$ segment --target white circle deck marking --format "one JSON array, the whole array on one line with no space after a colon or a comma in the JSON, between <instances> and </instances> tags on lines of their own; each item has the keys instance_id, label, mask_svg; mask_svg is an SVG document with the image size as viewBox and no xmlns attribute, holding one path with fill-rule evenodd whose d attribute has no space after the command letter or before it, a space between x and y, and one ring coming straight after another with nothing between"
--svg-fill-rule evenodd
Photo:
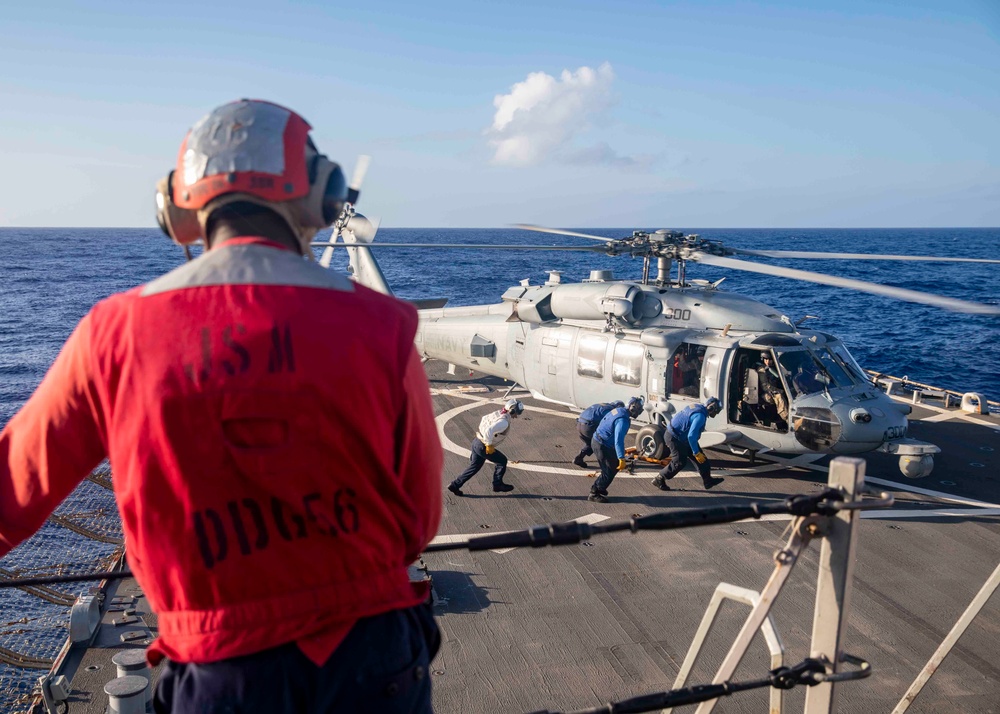
<instances>
[{"instance_id":1,"label":"white circle deck marking","mask_svg":"<svg viewBox=\"0 0 1000 714\"><path fill-rule=\"evenodd\" d=\"M863 518L957 517L970 516L991 516L1000 515L1000 504L971 499L877 477L866 474L866 482L898 490L937 498L972 507L964 509L950 509L922 510L898 509L887 511L861 513ZM468 404L462 405L442 413L435 418L443 448L467 459L471 452L451 441L444 433L444 425L456 415L484 404L504 402L501 397L485 398L449 390L431 389L432 395L444 394L469 400ZM803 454L790 459L771 454L758 454L759 458L767 460L771 464L736 470L718 470L719 475L733 475L757 473L790 467L796 467L825 473L829 468L810 462L822 458L823 454ZM547 473L569 475L586 475L591 473L585 470L542 466L534 464L510 461L507 467L540 473ZM575 418L575 414L532 406L531 411L567 418ZM622 471L615 478L651 478L652 474L630 474ZM692 478L699 475L695 472L682 472L674 478ZM761 520L787 520L783 515L773 519L767 518Z\"/></svg>"},{"instance_id":2,"label":"white circle deck marking","mask_svg":"<svg viewBox=\"0 0 1000 714\"><path fill-rule=\"evenodd\" d=\"M501 397L487 398L464 392L431 389L431 393L435 395L444 394L469 400L468 404L458 406L440 414L435 418L442 447L450 452L468 459L472 451L453 442L445 433L445 425L457 415L485 404L493 403L502 405L504 401ZM544 466L521 461L508 460L508 469L514 468L532 472L579 476L587 476L594 472L576 468L566 468L551 466ZM765 464L741 469L719 469L712 473L719 476L731 476L769 472L786 468L788 464ZM576 414L535 406L531 406L531 412L576 419ZM653 470L644 473L619 472L615 478L634 479L652 479L654 474ZM688 463L682 471L676 474L675 478L690 478L701 477Z\"/></svg>"}]
</instances>

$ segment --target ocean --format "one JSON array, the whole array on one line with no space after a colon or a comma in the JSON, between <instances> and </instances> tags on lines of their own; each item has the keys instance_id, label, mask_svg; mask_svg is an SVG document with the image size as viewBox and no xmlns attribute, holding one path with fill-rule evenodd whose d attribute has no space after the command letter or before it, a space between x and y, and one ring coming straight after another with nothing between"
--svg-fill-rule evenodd
<instances>
[{"instance_id":1,"label":"ocean","mask_svg":"<svg viewBox=\"0 0 1000 714\"><path fill-rule=\"evenodd\" d=\"M151 280L183 262L183 252L156 229L46 229L0 228L0 424L5 424L32 393L78 320L100 299ZM863 367L960 392L975 391L1000 402L1000 317L967 315L842 289L691 264L686 277L715 281L725 277L720 289L748 295L779 309L794 321L808 314L818 316L806 325L841 337ZM447 297L451 306L498 302L504 290L524 279L544 283L548 270L560 270L563 282L584 279L591 269L612 269L616 278L640 278L642 261L583 253L483 250L387 248L375 254L391 286L401 298ZM881 253L1000 258L1000 229L695 229L676 227L737 248ZM760 260L768 263L882 283L971 301L1000 304L1000 265L839 260ZM8 590L0 600L0 710L12 712L41 672L3 665L4 650L53 657L66 636L67 607L47 603L22 592ZM56 562L70 563L73 571L92 570L113 548L49 522L32 542L0 560L0 568L12 571L44 570ZM379 231L378 241L502 244L593 245L585 239L537 234L514 229L385 229ZM113 497L99 486L87 481L60 511L88 517L94 529L112 538L117 534L106 518L114 513ZM631 235L632 229L578 229L612 239ZM345 250L335 252L334 268L346 268ZM85 593L87 585L62 587L62 593Z\"/></svg>"},{"instance_id":2,"label":"ocean","mask_svg":"<svg viewBox=\"0 0 1000 714\"><path fill-rule=\"evenodd\" d=\"M185 260L181 251L156 229L35 229L1 228L0 239L4 257L0 271L0 423L5 423L30 395L78 320L101 298L154 279ZM720 288L752 296L797 320L807 314L819 316L805 325L841 337L863 367L958 391L976 391L1000 402L1000 318L962 314L843 289L692 264L687 278L726 279ZM376 254L390 284L402 298L448 297L450 306L498 302L505 289L528 277L533 283L544 282L548 270L561 270L563 281L584 279L592 268L612 269L618 278L639 278L642 261L581 253L492 250L385 249ZM908 254L1000 258L1000 229L682 229L739 248ZM881 283L973 301L1000 304L1000 265L836 260L759 260L763 262ZM385 242L421 242L589 245L586 239L539 234L513 229L388 229L380 229L377 240ZM632 229L582 229L604 237L626 237ZM345 250L335 252L334 267L346 268Z\"/></svg>"}]
</instances>

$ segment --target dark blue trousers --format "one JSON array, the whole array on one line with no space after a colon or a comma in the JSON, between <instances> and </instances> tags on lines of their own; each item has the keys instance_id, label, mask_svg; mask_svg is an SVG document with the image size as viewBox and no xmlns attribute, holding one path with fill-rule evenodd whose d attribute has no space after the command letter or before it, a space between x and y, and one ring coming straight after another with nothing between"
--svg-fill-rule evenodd
<instances>
[{"instance_id":1,"label":"dark blue trousers","mask_svg":"<svg viewBox=\"0 0 1000 714\"><path fill-rule=\"evenodd\" d=\"M493 479L493 485L496 486L503 483L508 461L507 457L499 450L495 450L493 454L486 454L483 442L478 438L474 438L471 444L470 464L451 484L460 488L477 473L487 461L495 464Z\"/></svg>"},{"instance_id":2,"label":"dark blue trousers","mask_svg":"<svg viewBox=\"0 0 1000 714\"><path fill-rule=\"evenodd\" d=\"M606 496L608 492L607 490L617 474L618 458L616 449L612 446L610 447L600 443L595 437L592 441L592 447L596 455L601 472L592 487L591 492L600 494Z\"/></svg>"},{"instance_id":3,"label":"dark blue trousers","mask_svg":"<svg viewBox=\"0 0 1000 714\"><path fill-rule=\"evenodd\" d=\"M668 429L664 431L665 443L669 450L670 462L659 472L659 476L666 480L671 479L682 469L689 459L695 464L704 482L711 477L711 469L709 463L700 464L695 460L686 435L678 436Z\"/></svg>"},{"instance_id":4,"label":"dark blue trousers","mask_svg":"<svg viewBox=\"0 0 1000 714\"><path fill-rule=\"evenodd\" d=\"M317 666L292 643L249 655L207 664L184 664L167 661L155 690L154 711L163 714L350 714L358 713L432 714L429 664L440 644L440 634L428 604L359 620L344 641L322 666Z\"/></svg>"},{"instance_id":5,"label":"dark blue trousers","mask_svg":"<svg viewBox=\"0 0 1000 714\"><path fill-rule=\"evenodd\" d=\"M597 425L577 422L578 433L584 445L579 454L580 457L585 458L593 454L594 450L591 443Z\"/></svg>"},{"instance_id":6,"label":"dark blue trousers","mask_svg":"<svg viewBox=\"0 0 1000 714\"><path fill-rule=\"evenodd\" d=\"M686 437L679 437L667 428L664 433L666 444L669 450L670 462L658 473L661 477L668 480L673 478L684 466L692 453Z\"/></svg>"}]
</instances>

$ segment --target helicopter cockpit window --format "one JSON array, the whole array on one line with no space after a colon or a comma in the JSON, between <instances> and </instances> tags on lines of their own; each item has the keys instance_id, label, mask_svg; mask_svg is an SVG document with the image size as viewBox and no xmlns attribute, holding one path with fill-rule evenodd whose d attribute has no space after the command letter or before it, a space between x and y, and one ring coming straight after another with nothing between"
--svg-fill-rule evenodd
<instances>
[{"instance_id":1,"label":"helicopter cockpit window","mask_svg":"<svg viewBox=\"0 0 1000 714\"><path fill-rule=\"evenodd\" d=\"M705 346L682 343L673 356L670 382L672 386L671 390L674 394L697 397L698 396L705 351Z\"/></svg>"},{"instance_id":2,"label":"helicopter cockpit window","mask_svg":"<svg viewBox=\"0 0 1000 714\"><path fill-rule=\"evenodd\" d=\"M603 379L607 347L607 338L590 335L584 335L579 339L577 354L577 373L582 376Z\"/></svg>"},{"instance_id":3,"label":"helicopter cockpit window","mask_svg":"<svg viewBox=\"0 0 1000 714\"><path fill-rule=\"evenodd\" d=\"M834 355L849 373L859 382L863 384L871 381L867 375L844 344L840 342L833 342L832 344L828 343L830 348Z\"/></svg>"},{"instance_id":4,"label":"helicopter cockpit window","mask_svg":"<svg viewBox=\"0 0 1000 714\"><path fill-rule=\"evenodd\" d=\"M612 379L614 383L632 386L639 386L641 381L641 371L645 349L642 345L624 341L618 341L615 347L612 369Z\"/></svg>"},{"instance_id":5,"label":"helicopter cockpit window","mask_svg":"<svg viewBox=\"0 0 1000 714\"><path fill-rule=\"evenodd\" d=\"M853 382L848 372L841 365L830 350L823 348L815 351L819 357L828 374L832 377L833 382L836 386L845 387L852 386Z\"/></svg>"},{"instance_id":6,"label":"helicopter cockpit window","mask_svg":"<svg viewBox=\"0 0 1000 714\"><path fill-rule=\"evenodd\" d=\"M791 384L793 398L823 391L832 380L822 365L807 349L780 353L778 359L787 382Z\"/></svg>"}]
</instances>

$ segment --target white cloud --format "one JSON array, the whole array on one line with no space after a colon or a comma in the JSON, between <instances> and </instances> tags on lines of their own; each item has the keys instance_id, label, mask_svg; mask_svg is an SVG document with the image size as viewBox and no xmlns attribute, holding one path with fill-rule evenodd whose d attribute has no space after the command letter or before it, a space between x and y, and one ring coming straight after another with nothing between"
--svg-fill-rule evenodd
<instances>
[{"instance_id":1,"label":"white cloud","mask_svg":"<svg viewBox=\"0 0 1000 714\"><path fill-rule=\"evenodd\" d=\"M635 165L636 159L617 155L606 143L581 148L575 145L575 140L591 126L594 119L606 111L612 104L611 86L615 77L611 65L605 62L596 69L584 66L573 72L564 69L559 79L543 72L530 73L524 81L514 84L508 94L495 96L493 103L496 109L492 126L487 132L494 150L494 163L518 166L536 165L550 159L565 163L598 163L625 166Z\"/></svg>"}]
</instances>

